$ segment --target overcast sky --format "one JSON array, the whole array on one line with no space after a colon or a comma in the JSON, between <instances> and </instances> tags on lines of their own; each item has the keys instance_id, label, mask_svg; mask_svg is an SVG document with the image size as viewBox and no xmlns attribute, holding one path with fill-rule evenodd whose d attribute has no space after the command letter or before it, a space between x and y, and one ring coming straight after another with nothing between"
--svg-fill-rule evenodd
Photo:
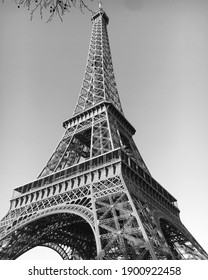
<instances>
[{"instance_id":1,"label":"overcast sky","mask_svg":"<svg viewBox=\"0 0 208 280\"><path fill-rule=\"evenodd\" d=\"M153 177L178 200L182 222L207 252L208 250L207 200L208 196L208 109L208 0L103 0L103 7L110 19L108 29L116 81L125 116L137 130L134 139ZM27 9L18 9L11 0L6 3L0 5L0 153L0 219L6 214L9 208L9 200L15 187L25 184L37 178L64 133L62 122L71 117L75 107L81 86L85 68L92 26L89 13L82 14L79 10L74 9L64 17L64 22L56 18L48 24L46 16L42 21L37 13L31 22ZM88 1L93 9L97 9L97 2Z\"/></svg>"}]
</instances>

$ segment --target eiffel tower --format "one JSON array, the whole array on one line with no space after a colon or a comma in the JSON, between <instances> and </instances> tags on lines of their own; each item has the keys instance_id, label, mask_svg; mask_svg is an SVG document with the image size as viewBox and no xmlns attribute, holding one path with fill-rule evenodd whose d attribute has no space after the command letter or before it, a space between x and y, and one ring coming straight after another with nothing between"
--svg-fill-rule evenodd
<instances>
[{"instance_id":1,"label":"eiffel tower","mask_svg":"<svg viewBox=\"0 0 208 280\"><path fill-rule=\"evenodd\" d=\"M102 259L106 260L119 259L208 259L207 254L181 222L176 199L152 177L139 152L133 140L135 129L125 117L123 112L116 85L113 68L107 31L109 20L100 3L98 11L92 14L92 32L84 78L80 94L72 117L63 122L65 133L48 162L36 180L25 185L15 188L8 213L0 222L0 259L16 259L29 250L37 246L43 246L51 248L60 254L63 260L76 259Z\"/></svg>"}]
</instances>

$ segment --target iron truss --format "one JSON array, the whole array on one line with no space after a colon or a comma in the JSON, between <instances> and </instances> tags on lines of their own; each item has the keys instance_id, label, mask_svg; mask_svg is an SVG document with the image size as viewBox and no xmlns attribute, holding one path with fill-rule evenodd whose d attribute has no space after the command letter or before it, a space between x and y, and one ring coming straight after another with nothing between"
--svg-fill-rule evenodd
<instances>
[{"instance_id":1,"label":"iron truss","mask_svg":"<svg viewBox=\"0 0 208 280\"><path fill-rule=\"evenodd\" d=\"M36 180L15 189L10 204L10 210L0 223L0 259L17 259L20 255L37 246L45 246L57 251L64 260L75 259L175 259L208 259L208 255L188 231L181 222L176 199L152 177L143 160L134 142L133 137L135 130L124 116L116 86L107 31L108 17L100 6L98 11L92 17L93 28L84 79L76 107L73 116L64 122L65 133L48 162Z\"/></svg>"}]
</instances>

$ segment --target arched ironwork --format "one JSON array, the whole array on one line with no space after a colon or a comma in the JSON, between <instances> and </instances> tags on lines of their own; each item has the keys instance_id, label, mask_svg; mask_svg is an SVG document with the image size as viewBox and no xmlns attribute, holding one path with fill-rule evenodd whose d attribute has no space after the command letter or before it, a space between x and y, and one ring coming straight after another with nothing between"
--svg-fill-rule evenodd
<instances>
[{"instance_id":1,"label":"arched ironwork","mask_svg":"<svg viewBox=\"0 0 208 280\"><path fill-rule=\"evenodd\" d=\"M29 250L37 246L44 246L49 247L57 251L63 259L71 259L75 258L90 259L95 259L97 254L95 236L91 226L85 219L78 215L70 213L59 212L51 214L45 215L28 223L23 224L8 236L7 235L7 240L9 239L8 246L5 245L0 252L0 259L15 259Z\"/></svg>"}]
</instances>

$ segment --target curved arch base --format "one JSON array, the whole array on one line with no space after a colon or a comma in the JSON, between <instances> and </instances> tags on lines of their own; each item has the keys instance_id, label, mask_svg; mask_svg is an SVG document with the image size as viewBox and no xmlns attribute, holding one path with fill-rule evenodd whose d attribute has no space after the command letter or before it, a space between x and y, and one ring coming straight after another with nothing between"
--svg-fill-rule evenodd
<instances>
[{"instance_id":1,"label":"curved arch base","mask_svg":"<svg viewBox=\"0 0 208 280\"><path fill-rule=\"evenodd\" d=\"M29 250L37 246L45 246L53 249L60 254L63 259L95 259L96 255L96 244L94 234L89 224L81 217L77 215L68 213L60 213L58 214L48 215L23 226L15 231L7 238L7 242L0 252L0 259L5 259L9 260L16 259Z\"/></svg>"},{"instance_id":2,"label":"curved arch base","mask_svg":"<svg viewBox=\"0 0 208 280\"><path fill-rule=\"evenodd\" d=\"M64 261L65 260L75 260L82 259L79 255L78 251L74 248L69 247L66 245L59 244L53 243L46 243L40 246L46 247L52 249L58 253Z\"/></svg>"}]
</instances>

